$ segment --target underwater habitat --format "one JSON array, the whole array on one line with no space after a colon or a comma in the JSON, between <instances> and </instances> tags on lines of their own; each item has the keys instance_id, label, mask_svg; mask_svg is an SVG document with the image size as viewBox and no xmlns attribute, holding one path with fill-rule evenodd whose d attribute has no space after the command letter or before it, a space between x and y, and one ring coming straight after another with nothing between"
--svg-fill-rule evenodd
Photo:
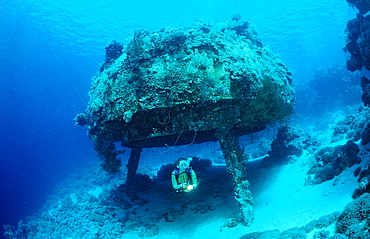
<instances>
[{"instance_id":1,"label":"underwater habitat","mask_svg":"<svg viewBox=\"0 0 370 239\"><path fill-rule=\"evenodd\" d=\"M0 129L0 217L1 239L122 239L126 238L175 239L191 238L200 239L370 239L370 0L262 0L258 1L182 0L89 1L75 0L2 0L0 4L0 102L1 106Z\"/></svg>"}]
</instances>

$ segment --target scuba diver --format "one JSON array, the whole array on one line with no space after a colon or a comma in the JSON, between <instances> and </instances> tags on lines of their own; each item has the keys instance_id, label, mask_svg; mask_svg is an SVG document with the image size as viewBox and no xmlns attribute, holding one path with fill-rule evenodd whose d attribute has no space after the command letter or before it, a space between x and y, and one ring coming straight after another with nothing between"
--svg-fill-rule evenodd
<instances>
[{"instance_id":1,"label":"scuba diver","mask_svg":"<svg viewBox=\"0 0 370 239\"><path fill-rule=\"evenodd\" d=\"M172 173L172 185L176 192L188 192L197 187L198 183L196 174L195 173L190 166L190 163L192 159L191 157L188 157L188 159L182 158L178 159L175 164L175 168Z\"/></svg>"}]
</instances>

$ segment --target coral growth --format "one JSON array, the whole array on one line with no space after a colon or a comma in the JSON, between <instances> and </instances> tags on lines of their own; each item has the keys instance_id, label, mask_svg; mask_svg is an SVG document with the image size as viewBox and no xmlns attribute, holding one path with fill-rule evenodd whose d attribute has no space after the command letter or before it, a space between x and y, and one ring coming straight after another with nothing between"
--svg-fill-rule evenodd
<instances>
[{"instance_id":1,"label":"coral growth","mask_svg":"<svg viewBox=\"0 0 370 239\"><path fill-rule=\"evenodd\" d=\"M284 119L292 113L294 100L294 91L292 85L291 73L277 56L265 47L250 24L237 15L226 22L212 25L199 23L192 27L180 29L166 28L157 32L137 31L127 45L123 55L121 45L115 42L107 48L106 60L99 74L94 78L90 92L90 101L85 113L87 121L88 133L95 145L95 149L104 162L103 169L110 173L116 173L120 171L121 162L114 147L116 142L120 142L122 146L132 148L128 163L127 186L130 192L135 196L135 174L138 167L141 150L147 147L180 145L219 140L234 184L234 190L245 223L249 225L253 218L252 198L248 188L249 184L245 177L243 162L244 158L238 144L238 136L260 131L268 125Z\"/></svg>"},{"instance_id":2,"label":"coral growth","mask_svg":"<svg viewBox=\"0 0 370 239\"><path fill-rule=\"evenodd\" d=\"M216 140L212 131L225 126L238 128L238 134L245 134L261 130L268 124L281 120L292 113L294 98L294 92L292 85L291 73L284 65L281 60L262 44L255 31L249 23L238 17L234 17L228 21L212 25L199 22L191 27L179 29L169 27L156 32L136 31L119 58L115 60L121 52L116 43L108 50L105 67L93 80L90 95L90 101L85 113L87 121L88 133L95 144L119 142L124 146L131 147L137 144L141 147L177 145ZM109 165L120 166L113 160ZM113 168L105 167L114 172Z\"/></svg>"},{"instance_id":3,"label":"coral growth","mask_svg":"<svg viewBox=\"0 0 370 239\"><path fill-rule=\"evenodd\" d=\"M361 14L366 14L369 10L370 12L370 2L367 0L347 0L347 1L351 6L355 7L359 10Z\"/></svg>"},{"instance_id":4,"label":"coral growth","mask_svg":"<svg viewBox=\"0 0 370 239\"><path fill-rule=\"evenodd\" d=\"M343 170L361 162L363 160L358 156L359 150L360 152L359 146L349 139L346 144L335 147L326 147L319 150L315 155L315 165L309 170L308 174L314 174L314 177L306 182L307 183L319 184L332 179L342 173Z\"/></svg>"},{"instance_id":5,"label":"coral growth","mask_svg":"<svg viewBox=\"0 0 370 239\"><path fill-rule=\"evenodd\" d=\"M351 71L361 70L363 66L364 67L369 70L370 68L370 54L368 50L370 46L370 15L365 15L370 9L370 4L365 0L346 0L360 10L360 13L358 13L356 19L348 21L346 29L346 40L344 44L344 50L349 52L351 55L351 59L347 60L347 69Z\"/></svg>"},{"instance_id":6,"label":"coral growth","mask_svg":"<svg viewBox=\"0 0 370 239\"><path fill-rule=\"evenodd\" d=\"M317 117L318 114L326 113L335 110L360 103L359 95L361 91L359 84L359 78L365 74L358 72L350 72L342 65L333 65L317 69L313 77L308 83L308 87L296 88L297 94L301 96L296 100L296 108L306 112L304 114L311 113Z\"/></svg>"},{"instance_id":7,"label":"coral growth","mask_svg":"<svg viewBox=\"0 0 370 239\"><path fill-rule=\"evenodd\" d=\"M75 121L77 125L83 126L87 124L87 122L86 115L82 113L78 114L74 119L74 121Z\"/></svg>"},{"instance_id":8,"label":"coral growth","mask_svg":"<svg viewBox=\"0 0 370 239\"><path fill-rule=\"evenodd\" d=\"M366 166L368 167L358 167L355 171L355 177L358 177L359 187L356 189L354 191L352 195L353 198L357 198L363 194L366 193L370 193L370 165Z\"/></svg>"},{"instance_id":9,"label":"coral growth","mask_svg":"<svg viewBox=\"0 0 370 239\"><path fill-rule=\"evenodd\" d=\"M336 231L347 236L347 238L369 238L370 236L369 230L370 230L370 193L366 193L361 196L352 202L347 205L342 213L339 218L336 224Z\"/></svg>"},{"instance_id":10,"label":"coral growth","mask_svg":"<svg viewBox=\"0 0 370 239\"><path fill-rule=\"evenodd\" d=\"M105 58L105 62L102 65L100 69L100 73L110 65L123 54L123 48L124 48L122 44L115 41L113 41L109 46L105 48L106 52Z\"/></svg>"},{"instance_id":11,"label":"coral growth","mask_svg":"<svg viewBox=\"0 0 370 239\"><path fill-rule=\"evenodd\" d=\"M4 225L4 230L5 230L4 234L3 234L5 238L12 239L27 239L29 235L31 230L29 226L24 224L23 221L24 220L20 220L18 224L16 231L12 225Z\"/></svg>"},{"instance_id":12,"label":"coral growth","mask_svg":"<svg viewBox=\"0 0 370 239\"><path fill-rule=\"evenodd\" d=\"M370 123L367 123L364 128L361 135L361 144L363 145L367 145L370 141Z\"/></svg>"},{"instance_id":13,"label":"coral growth","mask_svg":"<svg viewBox=\"0 0 370 239\"><path fill-rule=\"evenodd\" d=\"M249 186L249 182L246 178L244 163L246 162L248 158L244 153L244 149L239 145L238 139L235 135L231 129L223 129L216 132L216 136L219 140L220 144L225 160L230 175L234 185L235 198L240 208L242 219L246 225L250 225L254 219L254 211L252 205L252 195L248 188Z\"/></svg>"},{"instance_id":14,"label":"coral growth","mask_svg":"<svg viewBox=\"0 0 370 239\"><path fill-rule=\"evenodd\" d=\"M295 127L284 125L279 128L276 138L273 141L271 145L271 149L268 154L261 162L261 166L267 167L268 166L275 166L285 164L291 161L293 156L300 156L305 148L306 149L311 146L316 147L320 144L308 135L303 133L303 132L299 127Z\"/></svg>"},{"instance_id":15,"label":"coral growth","mask_svg":"<svg viewBox=\"0 0 370 239\"><path fill-rule=\"evenodd\" d=\"M363 140L362 145L367 144L368 140L368 132L365 128L367 123L370 119L370 110L368 107L360 106L356 111L352 112L348 112L343 120L338 121L333 130L332 141L335 142L344 139L349 139L354 141Z\"/></svg>"},{"instance_id":16,"label":"coral growth","mask_svg":"<svg viewBox=\"0 0 370 239\"><path fill-rule=\"evenodd\" d=\"M365 106L370 106L370 79L365 76L364 76L362 77L361 78L361 82L362 94L361 99Z\"/></svg>"},{"instance_id":17,"label":"coral growth","mask_svg":"<svg viewBox=\"0 0 370 239\"><path fill-rule=\"evenodd\" d=\"M307 234L317 230L314 234L314 238L328 238L329 233L326 229L331 225L336 222L340 214L339 212L335 212L331 214L326 215L318 219L316 219L301 227L297 227L286 230L282 232L278 230L270 230L262 232L256 232L247 234L241 237L241 239L255 239L276 238L280 238L305 239L307 238ZM337 234L330 237L330 239L339 238L343 238L337 236L341 234ZM322 237L326 235L328 237Z\"/></svg>"}]
</instances>

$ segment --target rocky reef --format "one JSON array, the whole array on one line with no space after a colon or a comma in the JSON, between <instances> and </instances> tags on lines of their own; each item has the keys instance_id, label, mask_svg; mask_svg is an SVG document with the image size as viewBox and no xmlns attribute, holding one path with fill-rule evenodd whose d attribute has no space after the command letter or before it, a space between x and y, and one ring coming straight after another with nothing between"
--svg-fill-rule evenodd
<instances>
[{"instance_id":1,"label":"rocky reef","mask_svg":"<svg viewBox=\"0 0 370 239\"><path fill-rule=\"evenodd\" d=\"M331 65L327 67L321 67L315 71L313 78L309 80L308 85L306 86L297 87L296 91L296 95L300 95L295 102L296 104L297 113L301 111L307 114L318 115L323 114L344 108L348 106L356 105L362 102L358 95L361 95L361 88L359 85L360 80L359 79L367 74L356 71L357 72L351 72L347 70L345 65L341 64L342 65Z\"/></svg>"},{"instance_id":2,"label":"rocky reef","mask_svg":"<svg viewBox=\"0 0 370 239\"><path fill-rule=\"evenodd\" d=\"M370 71L370 51L368 50L370 46L370 15L366 13L370 12L370 5L369 1L363 0L347 0L348 3L354 7L356 7L359 11L355 19L348 21L346 28L346 40L344 43L344 50L349 52L351 54L351 58L347 60L346 65L348 70L351 71L361 70L364 68ZM369 87L369 77L363 76L361 79L361 85L363 93L362 96L362 100L365 106L370 106Z\"/></svg>"},{"instance_id":3,"label":"rocky reef","mask_svg":"<svg viewBox=\"0 0 370 239\"><path fill-rule=\"evenodd\" d=\"M308 174L314 174L314 177L306 182L307 183L319 184L334 178L343 172L347 168L349 168L356 164L361 163L362 159L358 155L360 151L360 147L351 140L348 140L345 145L341 145L334 147L325 147L319 150L315 154L315 163L313 167L309 170Z\"/></svg>"},{"instance_id":4,"label":"rocky reef","mask_svg":"<svg viewBox=\"0 0 370 239\"><path fill-rule=\"evenodd\" d=\"M347 0L347 1L352 7L356 7L360 12L362 14L366 14L369 10L370 12L370 2L367 0Z\"/></svg>"},{"instance_id":5,"label":"rocky reef","mask_svg":"<svg viewBox=\"0 0 370 239\"><path fill-rule=\"evenodd\" d=\"M220 141L224 156L234 183L236 197L240 205L251 205L251 197L245 175L243 163L247 160L238 144L238 136L260 131L268 125L284 119L292 113L294 98L291 73L277 56L264 46L251 25L238 16L234 16L228 21L216 24L198 22L194 26L180 29L168 27L156 32L138 30L123 50L117 42L107 48L107 59L97 76L93 78L90 93L90 100L85 113L78 115L75 120L80 125L87 125L89 137L94 141L95 149L103 160L102 167L106 172L117 173L120 169L121 163L119 153L115 148L115 143L120 142L123 147L131 148L131 154L129 159L127 183L129 188L133 184L142 148L149 147L168 147L216 140ZM242 214L250 214L249 219L253 213L243 211ZM117 55L122 49L122 55Z\"/></svg>"},{"instance_id":6,"label":"rocky reef","mask_svg":"<svg viewBox=\"0 0 370 239\"><path fill-rule=\"evenodd\" d=\"M345 209L340 216L336 224L336 231L347 236L347 238L369 238L369 227L370 223L369 219L370 205L370 193L366 193L361 196L352 202L347 205Z\"/></svg>"},{"instance_id":7,"label":"rocky reef","mask_svg":"<svg viewBox=\"0 0 370 239\"><path fill-rule=\"evenodd\" d=\"M347 62L347 69L351 71L361 70L363 67L370 71L370 54L368 50L370 42L370 16L365 14L370 11L370 3L366 0L347 0L348 3L359 10L356 19L348 21L346 29L346 40L344 44L344 50L349 52L351 54L351 58Z\"/></svg>"},{"instance_id":8,"label":"rocky reef","mask_svg":"<svg viewBox=\"0 0 370 239\"><path fill-rule=\"evenodd\" d=\"M267 151L268 155L261 160L261 167L272 167L282 165L293 162L295 157L301 156L304 150L313 151L321 144L314 139L308 134L306 133L298 126L293 127L288 125L284 125L279 128L276 137L271 144L271 150Z\"/></svg>"},{"instance_id":9,"label":"rocky reef","mask_svg":"<svg viewBox=\"0 0 370 239\"><path fill-rule=\"evenodd\" d=\"M320 217L322 218L316 219L311 221L305 225L300 227L295 227L284 231L276 230L269 230L261 232L257 232L249 233L241 237L241 239L253 239L276 238L285 238L304 239L308 238L306 235L310 233L314 236L311 238L324 238L337 239L344 238L341 234L337 233L329 237L330 233L327 229L327 227L333 224L337 221L340 214L339 212L333 212L333 213Z\"/></svg>"}]
</instances>

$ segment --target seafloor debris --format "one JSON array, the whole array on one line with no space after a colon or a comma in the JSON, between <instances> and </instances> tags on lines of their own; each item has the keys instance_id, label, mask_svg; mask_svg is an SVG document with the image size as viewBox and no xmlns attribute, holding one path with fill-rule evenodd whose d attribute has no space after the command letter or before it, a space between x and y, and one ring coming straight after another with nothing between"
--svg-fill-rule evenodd
<instances>
[{"instance_id":1,"label":"seafloor debris","mask_svg":"<svg viewBox=\"0 0 370 239\"><path fill-rule=\"evenodd\" d=\"M291 74L279 58L263 45L252 26L237 16L226 22L215 24L198 23L191 27L179 29L168 27L157 32L137 31L120 56L106 56L109 60L93 80L90 95L90 101L84 115L79 114L76 119L79 124L86 123L89 135L103 161L102 167L108 172L115 173L120 170L121 163L118 152L115 148L115 143L120 142L122 146L132 148L128 165L127 188L132 187L142 148L149 147L169 147L215 140L219 140L228 168L233 180L237 200L241 208L244 220L248 225L254 215L251 206L251 196L246 179L243 164L246 159L239 145L237 136L259 131L263 129L269 124L283 119L292 113L294 97Z\"/></svg>"}]
</instances>

